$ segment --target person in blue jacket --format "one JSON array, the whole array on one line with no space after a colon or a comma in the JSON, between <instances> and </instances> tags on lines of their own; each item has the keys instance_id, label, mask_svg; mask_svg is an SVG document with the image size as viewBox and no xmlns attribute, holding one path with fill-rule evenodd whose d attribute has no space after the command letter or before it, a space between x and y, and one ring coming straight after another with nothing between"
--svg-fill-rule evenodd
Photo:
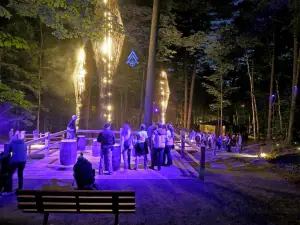
<instances>
[{"instance_id":1,"label":"person in blue jacket","mask_svg":"<svg viewBox=\"0 0 300 225\"><path fill-rule=\"evenodd\" d=\"M100 158L99 173L100 175L103 174L104 170L104 164L106 164L107 162L106 168L108 168L108 172L110 176L111 175L113 171L112 164L112 150L113 152L114 145L116 142L115 135L111 130L111 124L109 123L105 123L104 128L104 130L98 135L97 142L100 142L101 144Z\"/></svg>"},{"instance_id":2,"label":"person in blue jacket","mask_svg":"<svg viewBox=\"0 0 300 225\"><path fill-rule=\"evenodd\" d=\"M9 154L11 154L9 162L8 177L7 184L7 188L4 188L8 191L3 193L3 195L8 195L12 194L12 181L13 175L16 170L18 170L18 189L22 189L23 187L23 172L25 168L26 164L27 154L27 148L21 133L17 131L13 139L8 148L6 148L4 153L2 157L4 158L9 157Z\"/></svg>"}]
</instances>

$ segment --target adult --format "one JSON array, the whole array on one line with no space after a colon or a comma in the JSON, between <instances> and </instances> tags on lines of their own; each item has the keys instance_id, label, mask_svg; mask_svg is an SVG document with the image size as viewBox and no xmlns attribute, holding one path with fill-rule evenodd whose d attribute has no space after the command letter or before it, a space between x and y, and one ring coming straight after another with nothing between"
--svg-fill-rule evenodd
<instances>
[{"instance_id":1,"label":"adult","mask_svg":"<svg viewBox=\"0 0 300 225\"><path fill-rule=\"evenodd\" d=\"M131 170L131 150L133 149L132 138L132 133L131 128L129 124L125 123L122 130L121 137L121 145L120 143L121 151L124 163L124 168L125 170L129 169Z\"/></svg>"},{"instance_id":2,"label":"adult","mask_svg":"<svg viewBox=\"0 0 300 225\"><path fill-rule=\"evenodd\" d=\"M152 136L154 131L155 130L157 129L157 125L158 124L154 123L147 129L148 141L148 145L150 149L151 152L153 148Z\"/></svg>"},{"instance_id":3,"label":"adult","mask_svg":"<svg viewBox=\"0 0 300 225\"><path fill-rule=\"evenodd\" d=\"M240 152L241 154L243 141L241 133L239 133L237 139L237 148L239 154Z\"/></svg>"},{"instance_id":4,"label":"adult","mask_svg":"<svg viewBox=\"0 0 300 225\"><path fill-rule=\"evenodd\" d=\"M13 139L14 137L14 130L12 127L9 132L9 142L10 144Z\"/></svg>"},{"instance_id":5,"label":"adult","mask_svg":"<svg viewBox=\"0 0 300 225\"><path fill-rule=\"evenodd\" d=\"M163 160L163 164L167 166L172 166L173 164L171 153L171 150L174 149L174 130L171 124L168 124L167 127L166 146L164 151ZM167 158L167 163L165 163L166 161Z\"/></svg>"},{"instance_id":6,"label":"adult","mask_svg":"<svg viewBox=\"0 0 300 225\"><path fill-rule=\"evenodd\" d=\"M95 171L92 167L92 164L87 159L83 157L83 153L81 153L81 154L78 158L76 163L73 168L74 175L73 173L73 175L77 185L77 188L80 190L98 190L98 188L96 184L95 183Z\"/></svg>"},{"instance_id":7,"label":"adult","mask_svg":"<svg viewBox=\"0 0 300 225\"><path fill-rule=\"evenodd\" d=\"M97 141L101 143L100 160L99 170L99 174L102 175L104 171L104 164L108 168L108 172L110 176L113 172L112 163L112 151L116 142L115 135L111 130L111 124L109 123L105 123L104 128L104 129L98 136Z\"/></svg>"},{"instance_id":8,"label":"adult","mask_svg":"<svg viewBox=\"0 0 300 225\"><path fill-rule=\"evenodd\" d=\"M148 137L146 129L146 126L143 124L140 125L140 130L137 135L137 142L135 145L135 170L138 170L139 162L140 158L142 157L144 160L144 169L147 170L148 168L148 161L147 157L148 151L148 146L147 141Z\"/></svg>"},{"instance_id":9,"label":"adult","mask_svg":"<svg viewBox=\"0 0 300 225\"><path fill-rule=\"evenodd\" d=\"M166 145L166 133L163 128L163 124L159 123L158 125L158 129L153 132L152 139L153 145L153 149L151 153L151 169L154 169L155 164L157 164L158 170L161 170L161 168L163 157L163 151Z\"/></svg>"},{"instance_id":10,"label":"adult","mask_svg":"<svg viewBox=\"0 0 300 225\"><path fill-rule=\"evenodd\" d=\"M75 115L73 115L72 118L67 127L67 139L75 139L76 133L76 124L77 116Z\"/></svg>"},{"instance_id":11,"label":"adult","mask_svg":"<svg viewBox=\"0 0 300 225\"><path fill-rule=\"evenodd\" d=\"M12 181L13 175L16 170L18 170L18 188L16 189L22 189L23 187L23 172L25 168L26 164L27 154L27 148L21 133L17 131L13 139L8 148L6 148L4 153L3 158L9 157L10 154L11 156L9 162L9 167L7 185L7 189L6 187L7 192L4 192L3 195L8 195L12 194Z\"/></svg>"}]
</instances>

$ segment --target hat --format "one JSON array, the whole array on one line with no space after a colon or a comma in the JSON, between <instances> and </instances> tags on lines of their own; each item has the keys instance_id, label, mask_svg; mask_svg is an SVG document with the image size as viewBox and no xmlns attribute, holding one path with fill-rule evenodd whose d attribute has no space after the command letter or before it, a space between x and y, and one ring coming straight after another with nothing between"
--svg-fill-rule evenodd
<instances>
[{"instance_id":1,"label":"hat","mask_svg":"<svg viewBox=\"0 0 300 225\"><path fill-rule=\"evenodd\" d=\"M104 127L105 129L111 127L111 124L107 122L108 123L105 123Z\"/></svg>"}]
</instances>

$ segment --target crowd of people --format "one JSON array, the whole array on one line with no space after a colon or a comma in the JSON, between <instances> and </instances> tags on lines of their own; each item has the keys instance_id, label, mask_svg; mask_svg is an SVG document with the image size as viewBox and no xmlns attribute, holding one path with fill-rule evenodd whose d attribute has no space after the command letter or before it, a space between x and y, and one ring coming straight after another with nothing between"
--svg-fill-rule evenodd
<instances>
[{"instance_id":1,"label":"crowd of people","mask_svg":"<svg viewBox=\"0 0 300 225\"><path fill-rule=\"evenodd\" d=\"M171 124L165 125L161 123L154 124L147 129L145 125L141 123L139 132L133 133L130 125L126 123L123 127L120 137L120 142L121 154L123 158L125 170L138 170L140 161L142 160L144 169L154 169L155 165L159 171L162 166L171 166L173 163L171 153L171 151L174 147L174 130ZM97 141L101 143L100 163L99 168L99 174L103 174L104 168L104 164L107 163L106 167L109 174L112 174L112 153L113 147L116 142L115 134L110 130L111 124L106 123L102 132L98 136ZM131 157L134 157L134 168L131 168ZM149 167L148 163L148 156L149 152L151 157L151 163Z\"/></svg>"},{"instance_id":2,"label":"crowd of people","mask_svg":"<svg viewBox=\"0 0 300 225\"><path fill-rule=\"evenodd\" d=\"M218 136L212 133L199 132L197 133L193 131L189 133L189 139L191 142L195 142L199 147L201 146L205 146L206 148L214 150L213 151L213 155L216 155L216 150L218 149L219 150L224 149L228 151L226 152L231 152L231 148L232 146L236 146L238 151L236 152L241 153L243 147L244 141L243 142L244 136L244 135L240 133L231 135L227 134L228 135L222 135Z\"/></svg>"}]
</instances>

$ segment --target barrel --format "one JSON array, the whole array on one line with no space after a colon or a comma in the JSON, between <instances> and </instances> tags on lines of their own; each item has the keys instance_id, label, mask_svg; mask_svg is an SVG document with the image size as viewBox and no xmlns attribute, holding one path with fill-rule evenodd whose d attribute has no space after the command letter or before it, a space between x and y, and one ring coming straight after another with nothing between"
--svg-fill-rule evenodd
<instances>
[{"instance_id":1,"label":"barrel","mask_svg":"<svg viewBox=\"0 0 300 225\"><path fill-rule=\"evenodd\" d=\"M60 150L60 161L61 165L70 166L68 165L73 165L76 163L77 155L77 141L73 139L66 139L61 141Z\"/></svg>"},{"instance_id":2,"label":"barrel","mask_svg":"<svg viewBox=\"0 0 300 225\"><path fill-rule=\"evenodd\" d=\"M96 139L93 140L92 149L92 156L95 157L100 157L101 144L99 142L98 143Z\"/></svg>"},{"instance_id":3,"label":"barrel","mask_svg":"<svg viewBox=\"0 0 300 225\"><path fill-rule=\"evenodd\" d=\"M78 149L76 150L81 151L85 151L86 145L86 137L83 135L79 135L77 136L78 144Z\"/></svg>"},{"instance_id":4,"label":"barrel","mask_svg":"<svg viewBox=\"0 0 300 225\"><path fill-rule=\"evenodd\" d=\"M121 149L119 144L115 144L112 152L112 163L113 171L117 171L120 170L121 162Z\"/></svg>"}]
</instances>

